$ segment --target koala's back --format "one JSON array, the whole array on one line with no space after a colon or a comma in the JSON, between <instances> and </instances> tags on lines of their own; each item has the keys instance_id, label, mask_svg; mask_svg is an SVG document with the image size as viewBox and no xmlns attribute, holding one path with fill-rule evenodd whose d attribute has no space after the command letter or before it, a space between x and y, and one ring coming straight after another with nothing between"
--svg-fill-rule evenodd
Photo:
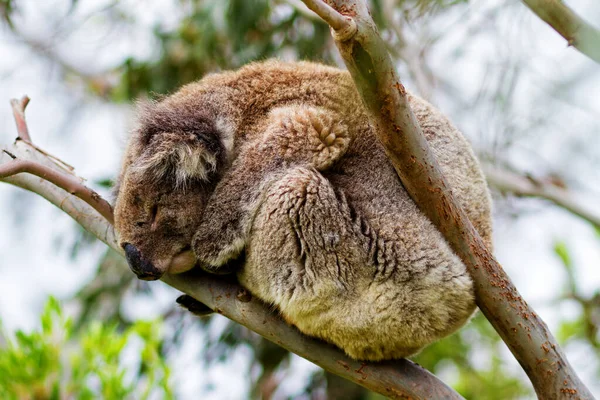
<instances>
[{"instance_id":1,"label":"koala's back","mask_svg":"<svg viewBox=\"0 0 600 400\"><path fill-rule=\"evenodd\" d=\"M229 109L230 120L224 125L235 126L233 158L264 141L273 110L289 106L308 106L323 109L346 126L351 140L344 155L329 167L316 170L309 165L291 162L273 184L265 187L264 201L256 211L249 241L246 245L247 262L239 277L242 284L258 297L277 306L284 318L306 333L333 342L355 358L375 360L403 357L452 332L465 323L475 308L472 283L465 267L430 221L421 213L408 195L369 125L364 109L349 73L317 64L269 62L249 65L238 71L210 76L200 82L210 91L219 88L213 96L218 107ZM446 118L424 100L410 95L410 104L454 193L488 246L491 246L491 203L483 174L468 143Z\"/></svg>"}]
</instances>

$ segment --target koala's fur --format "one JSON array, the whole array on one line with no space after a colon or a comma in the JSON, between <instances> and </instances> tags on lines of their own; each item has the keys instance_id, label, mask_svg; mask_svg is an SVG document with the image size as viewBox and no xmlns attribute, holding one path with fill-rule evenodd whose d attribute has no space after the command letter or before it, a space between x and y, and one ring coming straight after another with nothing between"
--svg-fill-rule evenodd
<instances>
[{"instance_id":1,"label":"koala's fur","mask_svg":"<svg viewBox=\"0 0 600 400\"><path fill-rule=\"evenodd\" d=\"M145 106L126 152L117 191L116 224L122 244L133 243L145 261L153 264L159 274L181 272L197 265L216 273L230 269L233 261L241 259L242 266L237 272L238 280L254 295L277 308L285 319L306 334L324 339L342 348L351 357L363 360L379 360L405 357L462 326L475 310L473 283L464 266L440 234L409 197L371 128L349 73L319 64L270 61L248 65L237 71L210 75L153 104ZM467 141L442 114L425 101L410 95L410 104L454 192L487 245L491 246L490 198L484 177Z\"/></svg>"}]
</instances>

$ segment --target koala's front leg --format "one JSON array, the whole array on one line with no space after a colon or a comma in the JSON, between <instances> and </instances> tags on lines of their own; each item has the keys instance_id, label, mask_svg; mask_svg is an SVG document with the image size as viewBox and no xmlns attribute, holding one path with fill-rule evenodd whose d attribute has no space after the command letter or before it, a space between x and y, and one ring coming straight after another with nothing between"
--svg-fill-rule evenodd
<instances>
[{"instance_id":1,"label":"koala's front leg","mask_svg":"<svg viewBox=\"0 0 600 400\"><path fill-rule=\"evenodd\" d=\"M181 295L176 299L176 303L178 304L192 313L197 316L204 316L212 314L214 311L203 303L198 301L192 297L188 295Z\"/></svg>"},{"instance_id":2,"label":"koala's front leg","mask_svg":"<svg viewBox=\"0 0 600 400\"><path fill-rule=\"evenodd\" d=\"M343 156L351 142L349 131L339 116L325 109L302 105L294 105L274 109L269 115L265 135L254 143L247 143L231 167L220 180L203 213L202 221L196 232L192 245L200 264L209 272L222 273L231 268L231 260L237 259L245 247L256 211L260 204L262 195L270 185L290 166L301 166L312 167L322 171L327 169Z\"/></svg>"},{"instance_id":3,"label":"koala's front leg","mask_svg":"<svg viewBox=\"0 0 600 400\"><path fill-rule=\"evenodd\" d=\"M258 206L262 189L268 183L270 174L277 174L277 162L268 156L268 151L258 146L249 149L241 154L221 179L210 198L208 203L203 213L201 222L197 229L192 242L192 247L201 267L211 273L223 274L232 272L240 266L237 260L241 257L252 222L254 211Z\"/></svg>"}]
</instances>

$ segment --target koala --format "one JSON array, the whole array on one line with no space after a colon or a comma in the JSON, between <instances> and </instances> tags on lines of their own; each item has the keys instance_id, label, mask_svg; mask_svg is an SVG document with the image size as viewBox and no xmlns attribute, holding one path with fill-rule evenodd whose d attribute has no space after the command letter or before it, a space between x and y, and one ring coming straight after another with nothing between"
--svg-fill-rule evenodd
<instances>
[{"instance_id":1,"label":"koala","mask_svg":"<svg viewBox=\"0 0 600 400\"><path fill-rule=\"evenodd\" d=\"M354 359L376 361L406 357L463 326L475 310L473 283L465 267L436 228L411 200L370 126L365 109L349 73L329 66L306 62L287 63L274 60L250 64L238 70L209 75L156 102L141 106L138 125L129 139L116 189L115 226L131 269L141 279L154 280L166 273L175 274L197 267L213 273L235 273L239 281L250 293L275 308L287 322L306 334L333 343ZM484 177L468 141L440 112L422 99L409 94L410 105L454 193L485 242L491 248L491 201Z\"/></svg>"}]
</instances>

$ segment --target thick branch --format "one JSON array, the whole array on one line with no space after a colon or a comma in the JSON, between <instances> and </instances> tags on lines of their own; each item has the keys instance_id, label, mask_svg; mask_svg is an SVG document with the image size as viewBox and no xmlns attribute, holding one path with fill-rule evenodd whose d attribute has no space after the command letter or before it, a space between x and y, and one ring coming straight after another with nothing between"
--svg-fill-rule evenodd
<instances>
[{"instance_id":1,"label":"thick branch","mask_svg":"<svg viewBox=\"0 0 600 400\"><path fill-rule=\"evenodd\" d=\"M489 165L484 165L484 171L489 185L504 193L511 193L517 196L526 197L537 197L549 200L557 205L586 220L596 226L600 228L600 214L592 210L587 208L575 200L567 190L553 184L549 184L525 177L505 169L496 168Z\"/></svg>"},{"instance_id":2,"label":"thick branch","mask_svg":"<svg viewBox=\"0 0 600 400\"><path fill-rule=\"evenodd\" d=\"M362 363L350 359L339 350L321 341L304 336L296 329L288 325L259 300L237 295L243 292L242 286L211 275L193 272L183 275L165 275L163 281L195 298L221 314L243 325L279 345L309 360L331 372L393 399L461 399L463 398L426 370L408 360L400 360L383 363ZM0 181L4 181L41 195L73 218L83 227L117 252L123 254L122 249L118 245L113 227L93 206L84 201L69 194L70 191L83 192L90 190L78 181L67 181L60 179L53 182L28 174L19 174L7 176L7 172L17 160L30 163L38 170L61 172L58 165L47 156L20 140L8 148L0 149L0 170L5 171L0 177Z\"/></svg>"},{"instance_id":3,"label":"thick branch","mask_svg":"<svg viewBox=\"0 0 600 400\"><path fill-rule=\"evenodd\" d=\"M600 63L600 31L593 27L580 17L561 0L522 0L537 16L548 24L565 39L566 39L569 45L574 47L593 60Z\"/></svg>"},{"instance_id":4,"label":"thick branch","mask_svg":"<svg viewBox=\"0 0 600 400\"><path fill-rule=\"evenodd\" d=\"M341 351L318 340L302 335L299 331L285 323L281 318L270 311L260 301L253 299L248 302L237 299L242 287L238 285L212 276L196 273L178 275L163 276L163 281L197 299L219 313L249 328L269 340L331 372L381 394L393 399L461 399L459 395L421 367L405 359L381 363L361 363L347 357Z\"/></svg>"},{"instance_id":5,"label":"thick branch","mask_svg":"<svg viewBox=\"0 0 600 400\"><path fill-rule=\"evenodd\" d=\"M454 197L409 105L405 89L398 79L395 69L384 44L370 15L364 0L329 0L338 11L354 18L358 30L352 38L336 43L369 113L369 117L379 139L406 189L415 202L437 227L456 253L466 265L475 283L477 304L508 346L529 377L539 397L546 399L569 398L593 399L592 395L576 375L556 341L545 324L523 299L499 264L485 246L479 235Z\"/></svg>"}]
</instances>

